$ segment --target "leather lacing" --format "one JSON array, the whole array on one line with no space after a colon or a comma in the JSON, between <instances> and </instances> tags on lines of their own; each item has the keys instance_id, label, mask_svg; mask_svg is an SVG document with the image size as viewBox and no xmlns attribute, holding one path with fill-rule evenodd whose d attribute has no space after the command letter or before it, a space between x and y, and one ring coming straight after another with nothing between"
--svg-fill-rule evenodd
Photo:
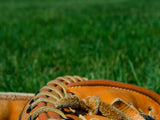
<instances>
[{"instance_id":1,"label":"leather lacing","mask_svg":"<svg viewBox=\"0 0 160 120\"><path fill-rule=\"evenodd\" d=\"M42 102L46 103L50 103L54 105L55 105L56 101L57 101L72 94L72 93L67 92L67 88L66 85L72 83L83 81L87 81L87 78L82 78L78 76L67 76L63 77L59 77L55 80L50 81L47 85L40 89L41 92L38 92L34 98L34 99L31 100L30 104L31 104L29 108L27 109L27 113L30 113L38 104ZM48 111L57 113L58 114L62 117L62 118L67 119L66 115L60 110L56 108L48 106L44 106L39 108L34 111L33 111L32 115L27 119L32 120L34 120L37 116L38 118L38 115L44 112L48 112ZM40 98L40 96L48 96L45 98ZM56 119L50 118L47 120L53 120L51 119L55 120ZM45 89L46 89L49 91L41 91ZM52 86L49 85L52 84ZM53 93L54 91L54 95ZM59 87L61 88L58 88Z\"/></svg>"},{"instance_id":2,"label":"leather lacing","mask_svg":"<svg viewBox=\"0 0 160 120\"><path fill-rule=\"evenodd\" d=\"M68 84L77 82L82 81L87 81L87 79L86 78L82 78L78 76L66 76L64 77L60 77L55 80L50 81L47 85L42 88L41 89L39 93L35 95L35 96L30 102L30 106L27 110L26 112L29 113L32 111L31 116L27 119L30 120L34 120L42 113L53 112L58 114L63 119L70 119L62 112L63 108L69 108L72 112L76 113L77 112L73 109L79 108L87 111L89 115L93 114L97 114L99 110L100 111L102 115L111 119L124 120L133 120L131 117L126 114L125 115L125 110L129 108L130 110L129 104L127 105L124 101L120 99L116 99L111 105L107 103L100 101L100 98L96 96L90 97L88 97L85 99L80 100L78 97L69 91L66 85ZM148 115L146 116L145 114L141 114L139 118L139 120L154 120L153 118ZM38 108L33 111L32 110L40 103L49 103L53 105L54 106L43 106ZM124 103L125 108L124 106L122 110L120 110L115 107L117 103L115 102L122 102L123 105ZM91 106L89 106L90 102L89 104L90 101L95 102L95 104ZM51 118L46 119L49 120L57 120L59 119ZM82 115L78 115L84 120L86 120ZM43 91L46 90L48 91ZM44 96L46 97L41 97Z\"/></svg>"}]
</instances>

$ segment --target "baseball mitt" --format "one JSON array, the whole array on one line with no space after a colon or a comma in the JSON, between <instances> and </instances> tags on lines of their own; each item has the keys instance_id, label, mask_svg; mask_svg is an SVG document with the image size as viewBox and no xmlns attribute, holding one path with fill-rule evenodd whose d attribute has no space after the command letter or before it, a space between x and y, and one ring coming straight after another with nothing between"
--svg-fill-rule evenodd
<instances>
[{"instance_id":1,"label":"baseball mitt","mask_svg":"<svg viewBox=\"0 0 160 120\"><path fill-rule=\"evenodd\" d=\"M40 89L28 102L23 109L18 119L19 120L160 120L160 96L156 93L147 89L133 85L113 81L105 80L87 80L86 78L82 78L77 76L66 76L64 77L60 77L56 79L51 81L45 86Z\"/></svg>"}]
</instances>

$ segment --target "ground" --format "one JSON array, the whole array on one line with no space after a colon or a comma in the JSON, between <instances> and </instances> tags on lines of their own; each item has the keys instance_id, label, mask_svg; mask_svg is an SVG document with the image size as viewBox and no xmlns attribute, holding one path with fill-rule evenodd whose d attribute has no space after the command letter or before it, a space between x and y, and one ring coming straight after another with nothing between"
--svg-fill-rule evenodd
<instances>
[{"instance_id":1,"label":"ground","mask_svg":"<svg viewBox=\"0 0 160 120\"><path fill-rule=\"evenodd\" d=\"M152 90L160 94L160 33L160 0L87 0L10 0L0 0L0 91L25 92L35 92L48 82L50 80L59 76L70 75L77 75L89 78L90 79L107 79L124 82L141 86Z\"/></svg>"}]
</instances>

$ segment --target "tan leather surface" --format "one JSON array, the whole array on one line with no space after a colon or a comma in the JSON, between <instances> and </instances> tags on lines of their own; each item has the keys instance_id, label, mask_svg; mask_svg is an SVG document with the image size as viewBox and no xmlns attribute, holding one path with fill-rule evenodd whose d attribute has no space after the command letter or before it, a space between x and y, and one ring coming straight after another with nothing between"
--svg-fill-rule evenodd
<instances>
[{"instance_id":1,"label":"tan leather surface","mask_svg":"<svg viewBox=\"0 0 160 120\"><path fill-rule=\"evenodd\" d=\"M31 94L25 94L9 93L0 93L0 120L17 120L18 117L23 108L27 102L33 95Z\"/></svg>"}]
</instances>

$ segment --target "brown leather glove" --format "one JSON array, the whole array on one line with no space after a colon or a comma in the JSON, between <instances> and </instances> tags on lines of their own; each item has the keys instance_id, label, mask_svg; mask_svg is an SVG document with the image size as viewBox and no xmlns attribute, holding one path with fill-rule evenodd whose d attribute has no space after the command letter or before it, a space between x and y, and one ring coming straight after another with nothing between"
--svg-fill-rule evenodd
<instances>
[{"instance_id":1,"label":"brown leather glove","mask_svg":"<svg viewBox=\"0 0 160 120\"><path fill-rule=\"evenodd\" d=\"M18 119L21 120L55 120L60 119L73 120L155 120L160 120L160 96L154 92L144 88L119 82L112 81L106 80L87 80L86 78L82 78L75 76L74 77L68 76L60 77L56 79L51 81L45 86L35 95L30 99L23 109Z\"/></svg>"}]
</instances>

